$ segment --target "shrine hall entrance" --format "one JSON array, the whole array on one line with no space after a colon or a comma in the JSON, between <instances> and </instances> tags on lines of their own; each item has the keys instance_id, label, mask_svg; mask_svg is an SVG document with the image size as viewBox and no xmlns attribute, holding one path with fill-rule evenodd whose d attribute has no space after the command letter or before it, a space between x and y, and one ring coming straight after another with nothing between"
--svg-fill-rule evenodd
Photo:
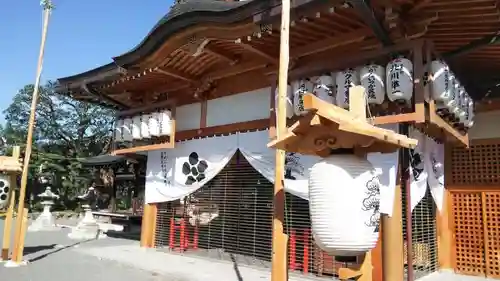
<instances>
[{"instance_id":1,"label":"shrine hall entrance","mask_svg":"<svg viewBox=\"0 0 500 281\"><path fill-rule=\"evenodd\" d=\"M454 246L455 270L458 274L481 276L500 279L500 139L495 139L488 140L474 141L469 149L456 147L449 150L447 157L450 162L446 178L446 186L450 193L450 202L449 206L451 218L450 225L454 235Z\"/></svg>"}]
</instances>

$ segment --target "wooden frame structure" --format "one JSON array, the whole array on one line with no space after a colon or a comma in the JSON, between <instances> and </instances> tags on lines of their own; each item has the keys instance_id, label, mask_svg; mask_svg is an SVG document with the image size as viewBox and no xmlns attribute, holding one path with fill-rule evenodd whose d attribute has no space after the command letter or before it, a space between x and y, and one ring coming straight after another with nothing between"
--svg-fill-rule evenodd
<instances>
[{"instance_id":1,"label":"wooden frame structure","mask_svg":"<svg viewBox=\"0 0 500 281\"><path fill-rule=\"evenodd\" d=\"M10 180L9 201L7 212L5 214L5 219L0 260L6 261L10 259L11 237L16 196L17 182L17 177L22 171L22 165L20 161L20 147L16 146L13 149L12 156L0 156L0 173L5 173L9 176ZM22 256L22 252L24 243L24 237L15 237L14 242L14 251L22 251L20 252L13 253L13 256ZM27 228L27 209L24 214L20 214L22 219L24 228ZM17 246L21 244L21 247Z\"/></svg>"},{"instance_id":2,"label":"wooden frame structure","mask_svg":"<svg viewBox=\"0 0 500 281\"><path fill-rule=\"evenodd\" d=\"M430 60L441 58L446 59L474 98L479 99L489 91L494 94L496 88L477 87L479 77L469 75L471 68L481 73L496 70L497 46L492 45L492 36L496 36L498 22L496 4L489 0L478 0L472 4L466 1L393 1L389 0L365 1L336 1L328 2L312 0L290 2L290 25L286 24L287 2L279 0L265 1L256 0L245 2L223 2L228 16L220 17L219 11L213 11L210 6L198 7L196 3L188 1L176 4L173 8L137 48L121 56L113 58L114 62L84 73L59 79L58 91L83 101L98 103L119 109L121 116L150 111L169 105L175 105L177 124L181 121L180 107L195 103L200 103L200 119L198 128L178 129L169 144L115 150L116 155L163 148L172 148L175 142L194 138L227 134L239 131L270 129L270 140L277 135L275 89L283 82L371 62L386 62L395 54L404 54L414 62L414 95L412 108L392 108L391 112L372 112L375 117L368 120L375 125L398 123L414 126L434 138L467 146L469 141L467 133L460 132L436 114L434 101L426 96L425 79ZM209 101L270 86L270 114L268 118L210 126L207 120ZM401 200L396 200L394 207L395 217L382 217L382 238L378 247L372 252L373 280L399 281L403 277L401 212ZM452 268L452 263L448 253L451 239L448 215L444 211L438 219L440 268ZM146 247L154 246L157 204L147 204L144 209L144 220L141 244ZM284 52L278 47L285 38L279 34L287 28L289 46L287 59L277 57ZM286 268L281 261L274 269L280 281L284 278ZM275 211L278 218L282 197L278 192L275 196ZM287 60L288 79L283 79L278 70ZM319 109L322 103L309 96L308 107ZM201 14L185 12L195 7L205 12ZM276 254L283 260L283 248ZM461 34L465 23L468 34ZM287 124L293 127L296 117ZM280 235L282 245L287 236ZM487 23L479 23L478 18L485 19Z\"/></svg>"}]
</instances>

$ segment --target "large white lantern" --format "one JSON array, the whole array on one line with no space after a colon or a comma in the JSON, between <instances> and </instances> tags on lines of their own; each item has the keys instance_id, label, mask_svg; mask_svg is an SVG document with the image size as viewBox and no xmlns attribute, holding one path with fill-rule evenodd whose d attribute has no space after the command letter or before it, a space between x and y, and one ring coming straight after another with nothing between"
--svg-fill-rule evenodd
<instances>
[{"instance_id":1,"label":"large white lantern","mask_svg":"<svg viewBox=\"0 0 500 281\"><path fill-rule=\"evenodd\" d=\"M386 69L386 73L387 95L390 101L395 102L404 102L410 105L413 94L413 65L411 61L405 58L398 58L393 60L387 65Z\"/></svg>"},{"instance_id":2,"label":"large white lantern","mask_svg":"<svg viewBox=\"0 0 500 281\"><path fill-rule=\"evenodd\" d=\"M141 138L145 139L149 139L151 137L149 127L149 120L151 117L151 115L149 114L143 114L141 117Z\"/></svg>"},{"instance_id":3,"label":"large white lantern","mask_svg":"<svg viewBox=\"0 0 500 281\"><path fill-rule=\"evenodd\" d=\"M294 114L297 115L302 115L306 113L307 113L304 109L304 105L303 98L305 94L309 93L313 93L314 88L314 84L309 80L311 79L301 79L292 83L293 96Z\"/></svg>"},{"instance_id":4,"label":"large white lantern","mask_svg":"<svg viewBox=\"0 0 500 281\"><path fill-rule=\"evenodd\" d=\"M123 140L123 133L122 135L123 125L124 121L122 119L118 119L115 121L114 128L114 141L117 142L122 142Z\"/></svg>"},{"instance_id":5,"label":"large white lantern","mask_svg":"<svg viewBox=\"0 0 500 281\"><path fill-rule=\"evenodd\" d=\"M366 91L367 99L368 104L372 104L379 105L383 103L385 98L385 81L384 83L385 68L379 65L372 64L362 67L360 71L360 84L364 87Z\"/></svg>"},{"instance_id":6,"label":"large white lantern","mask_svg":"<svg viewBox=\"0 0 500 281\"><path fill-rule=\"evenodd\" d=\"M160 135L163 136L170 136L172 132L172 116L171 111L167 110L164 110L160 112Z\"/></svg>"},{"instance_id":7,"label":"large white lantern","mask_svg":"<svg viewBox=\"0 0 500 281\"><path fill-rule=\"evenodd\" d=\"M363 254L374 248L378 240L380 216L379 208L380 196L379 180L375 173L374 168L368 160L352 155L332 155L321 160L311 168L309 182L309 202L313 236L316 243L320 248L330 254L337 256L355 256Z\"/></svg>"},{"instance_id":8,"label":"large white lantern","mask_svg":"<svg viewBox=\"0 0 500 281\"><path fill-rule=\"evenodd\" d=\"M149 119L148 123L149 131L151 137L156 137L160 136L160 119L159 121L160 116L159 112L152 112Z\"/></svg>"},{"instance_id":9,"label":"large white lantern","mask_svg":"<svg viewBox=\"0 0 500 281\"><path fill-rule=\"evenodd\" d=\"M294 113L293 100L292 86L291 85L287 85L286 102L286 116L287 118L291 118L292 117ZM276 88L275 93L275 106L277 109L278 98L278 94L279 90L277 86ZM276 113L277 115L277 111L276 109Z\"/></svg>"},{"instance_id":10,"label":"large white lantern","mask_svg":"<svg viewBox=\"0 0 500 281\"><path fill-rule=\"evenodd\" d=\"M126 118L123 120L123 124L122 131L123 141L127 142L131 142L133 140L132 135L133 120L130 118Z\"/></svg>"},{"instance_id":11,"label":"large white lantern","mask_svg":"<svg viewBox=\"0 0 500 281\"><path fill-rule=\"evenodd\" d=\"M9 176L5 174L0 173L0 209L4 209L4 208L8 207L10 194L10 185Z\"/></svg>"},{"instance_id":12,"label":"large white lantern","mask_svg":"<svg viewBox=\"0 0 500 281\"><path fill-rule=\"evenodd\" d=\"M141 139L141 117L139 114L138 116L134 116L132 119L132 138L135 140Z\"/></svg>"},{"instance_id":13,"label":"large white lantern","mask_svg":"<svg viewBox=\"0 0 500 281\"><path fill-rule=\"evenodd\" d=\"M431 62L431 70L432 74L430 76L430 83L432 83L432 91L431 95L433 99L439 103L444 104L448 103L450 99L450 93L452 84L450 82L450 72L449 68L447 64L440 60L436 60Z\"/></svg>"},{"instance_id":14,"label":"large white lantern","mask_svg":"<svg viewBox=\"0 0 500 281\"><path fill-rule=\"evenodd\" d=\"M358 72L351 68L349 68L336 74L336 104L340 107L347 109L349 106L349 89L354 86L359 85L359 79Z\"/></svg>"},{"instance_id":15,"label":"large white lantern","mask_svg":"<svg viewBox=\"0 0 500 281\"><path fill-rule=\"evenodd\" d=\"M334 98L335 82L333 78L329 75L324 75L318 77L315 82L313 94L320 99L329 103L334 104Z\"/></svg>"}]
</instances>

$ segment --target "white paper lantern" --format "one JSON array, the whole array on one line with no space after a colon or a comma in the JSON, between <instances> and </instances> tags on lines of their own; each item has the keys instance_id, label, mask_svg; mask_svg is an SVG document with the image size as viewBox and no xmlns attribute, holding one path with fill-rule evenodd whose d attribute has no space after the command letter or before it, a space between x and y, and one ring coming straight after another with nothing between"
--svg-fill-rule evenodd
<instances>
[{"instance_id":1,"label":"white paper lantern","mask_svg":"<svg viewBox=\"0 0 500 281\"><path fill-rule=\"evenodd\" d=\"M172 132L172 116L170 111L168 110L164 110L160 112L160 135L163 136L170 136Z\"/></svg>"},{"instance_id":2,"label":"white paper lantern","mask_svg":"<svg viewBox=\"0 0 500 281\"><path fill-rule=\"evenodd\" d=\"M474 109L474 101L470 97L469 100L467 107L466 121L464 125L468 128L472 127L474 124L474 114L475 116Z\"/></svg>"},{"instance_id":3,"label":"white paper lantern","mask_svg":"<svg viewBox=\"0 0 500 281\"><path fill-rule=\"evenodd\" d=\"M160 136L160 122L159 118L160 116L159 112L154 112L152 113L151 113L148 124L149 130L151 137L156 137Z\"/></svg>"},{"instance_id":4,"label":"white paper lantern","mask_svg":"<svg viewBox=\"0 0 500 281\"><path fill-rule=\"evenodd\" d=\"M0 174L0 209L4 209L4 208L8 207L10 194L10 185L9 176L5 174Z\"/></svg>"},{"instance_id":5,"label":"white paper lantern","mask_svg":"<svg viewBox=\"0 0 500 281\"><path fill-rule=\"evenodd\" d=\"M133 120L130 118L126 118L123 120L123 124L122 131L123 141L127 142L131 142L133 140L132 135Z\"/></svg>"},{"instance_id":6,"label":"white paper lantern","mask_svg":"<svg viewBox=\"0 0 500 281\"><path fill-rule=\"evenodd\" d=\"M433 99L439 103L444 104L448 103L450 99L450 93L452 84L450 80L450 71L448 65L442 61L436 60L431 62L431 70L432 74L430 76L430 80L432 90L431 94Z\"/></svg>"},{"instance_id":7,"label":"white paper lantern","mask_svg":"<svg viewBox=\"0 0 500 281\"><path fill-rule=\"evenodd\" d=\"M286 102L286 116L287 118L291 118L293 116L294 112L293 101L292 103L293 98L292 87L291 85L287 85ZM278 90L278 86L275 91L275 103L277 109L278 96L279 88ZM277 115L277 111L276 109L276 113Z\"/></svg>"},{"instance_id":8,"label":"white paper lantern","mask_svg":"<svg viewBox=\"0 0 500 281\"><path fill-rule=\"evenodd\" d=\"M398 58L393 60L387 65L386 69L386 73L387 95L390 101L403 101L409 104L411 101L413 94L413 65L411 61L405 58Z\"/></svg>"},{"instance_id":9,"label":"white paper lantern","mask_svg":"<svg viewBox=\"0 0 500 281\"><path fill-rule=\"evenodd\" d=\"M455 98L457 106L457 111L455 112L455 116L459 121L461 118L465 119L465 112L466 108L465 99L466 95L465 88L462 86L461 85L458 89L458 93Z\"/></svg>"},{"instance_id":10,"label":"white paper lantern","mask_svg":"<svg viewBox=\"0 0 500 281\"><path fill-rule=\"evenodd\" d=\"M361 68L360 73L360 84L364 87L366 91L367 101L370 104L374 104L379 105L383 103L385 98L385 81L384 83L385 68L379 65L372 64Z\"/></svg>"},{"instance_id":11,"label":"white paper lantern","mask_svg":"<svg viewBox=\"0 0 500 281\"><path fill-rule=\"evenodd\" d=\"M459 86L460 88L459 82L454 75L451 75L450 79L451 83L450 99L446 105L446 106L448 110L451 114L455 114L458 110L457 103L457 97L459 94Z\"/></svg>"},{"instance_id":12,"label":"white paper lantern","mask_svg":"<svg viewBox=\"0 0 500 281\"><path fill-rule=\"evenodd\" d=\"M292 84L293 96L294 114L297 115L302 115L306 113L308 112L304 110L304 107L303 96L308 93L313 93L314 88L314 84L309 80L311 79L300 79L302 80L294 81Z\"/></svg>"},{"instance_id":13,"label":"white paper lantern","mask_svg":"<svg viewBox=\"0 0 500 281\"><path fill-rule=\"evenodd\" d=\"M461 109L458 117L460 123L465 125L467 118L468 111L469 101L470 98L466 92L465 93L463 99L461 103Z\"/></svg>"},{"instance_id":14,"label":"white paper lantern","mask_svg":"<svg viewBox=\"0 0 500 281\"><path fill-rule=\"evenodd\" d=\"M314 84L314 90L313 94L320 99L329 103L334 104L334 100L335 82L333 78L329 75L324 75L317 78Z\"/></svg>"},{"instance_id":15,"label":"white paper lantern","mask_svg":"<svg viewBox=\"0 0 500 281\"><path fill-rule=\"evenodd\" d=\"M374 248L378 240L380 215L379 209L380 195L379 180L372 165L368 160L352 155L332 155L321 160L311 168L309 182L309 203L313 236L317 245L323 250L330 254L340 256L355 256L365 253Z\"/></svg>"},{"instance_id":16,"label":"white paper lantern","mask_svg":"<svg viewBox=\"0 0 500 281\"><path fill-rule=\"evenodd\" d=\"M115 121L114 128L114 141L117 142L122 142L123 140L123 133L122 135L123 125L124 121L122 119L118 119Z\"/></svg>"},{"instance_id":17,"label":"white paper lantern","mask_svg":"<svg viewBox=\"0 0 500 281\"><path fill-rule=\"evenodd\" d=\"M141 116L134 116L132 119L132 138L135 140L141 139Z\"/></svg>"},{"instance_id":18,"label":"white paper lantern","mask_svg":"<svg viewBox=\"0 0 500 281\"><path fill-rule=\"evenodd\" d=\"M150 136L149 124L149 120L151 116L150 114L143 114L141 117L141 138L144 139L148 139L152 136Z\"/></svg>"},{"instance_id":19,"label":"white paper lantern","mask_svg":"<svg viewBox=\"0 0 500 281\"><path fill-rule=\"evenodd\" d=\"M349 108L349 89L354 86L359 85L359 79L358 72L351 68L340 72L336 73L336 104L340 107L345 108Z\"/></svg>"}]
</instances>

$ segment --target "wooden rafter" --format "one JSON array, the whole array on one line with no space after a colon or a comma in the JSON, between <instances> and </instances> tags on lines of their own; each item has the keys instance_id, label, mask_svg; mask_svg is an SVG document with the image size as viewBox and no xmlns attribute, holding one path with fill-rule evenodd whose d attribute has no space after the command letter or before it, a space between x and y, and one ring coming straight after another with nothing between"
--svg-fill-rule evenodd
<instances>
[{"instance_id":1,"label":"wooden rafter","mask_svg":"<svg viewBox=\"0 0 500 281\"><path fill-rule=\"evenodd\" d=\"M248 51L260 56L261 57L274 64L277 65L279 64L278 54L272 54L260 49L260 48L254 46L249 43L243 43L241 39L239 39L235 41L237 43L243 48Z\"/></svg>"},{"instance_id":2,"label":"wooden rafter","mask_svg":"<svg viewBox=\"0 0 500 281\"><path fill-rule=\"evenodd\" d=\"M189 75L181 72L177 70L165 67L157 67L155 70L160 73L168 76L182 80L191 83L196 82L196 78L192 77Z\"/></svg>"},{"instance_id":3,"label":"wooden rafter","mask_svg":"<svg viewBox=\"0 0 500 281\"><path fill-rule=\"evenodd\" d=\"M217 47L209 44L209 45L205 47L205 51L217 57L222 60L227 62L231 65L235 65L239 60L233 56L227 54L227 52L221 50Z\"/></svg>"}]
</instances>

